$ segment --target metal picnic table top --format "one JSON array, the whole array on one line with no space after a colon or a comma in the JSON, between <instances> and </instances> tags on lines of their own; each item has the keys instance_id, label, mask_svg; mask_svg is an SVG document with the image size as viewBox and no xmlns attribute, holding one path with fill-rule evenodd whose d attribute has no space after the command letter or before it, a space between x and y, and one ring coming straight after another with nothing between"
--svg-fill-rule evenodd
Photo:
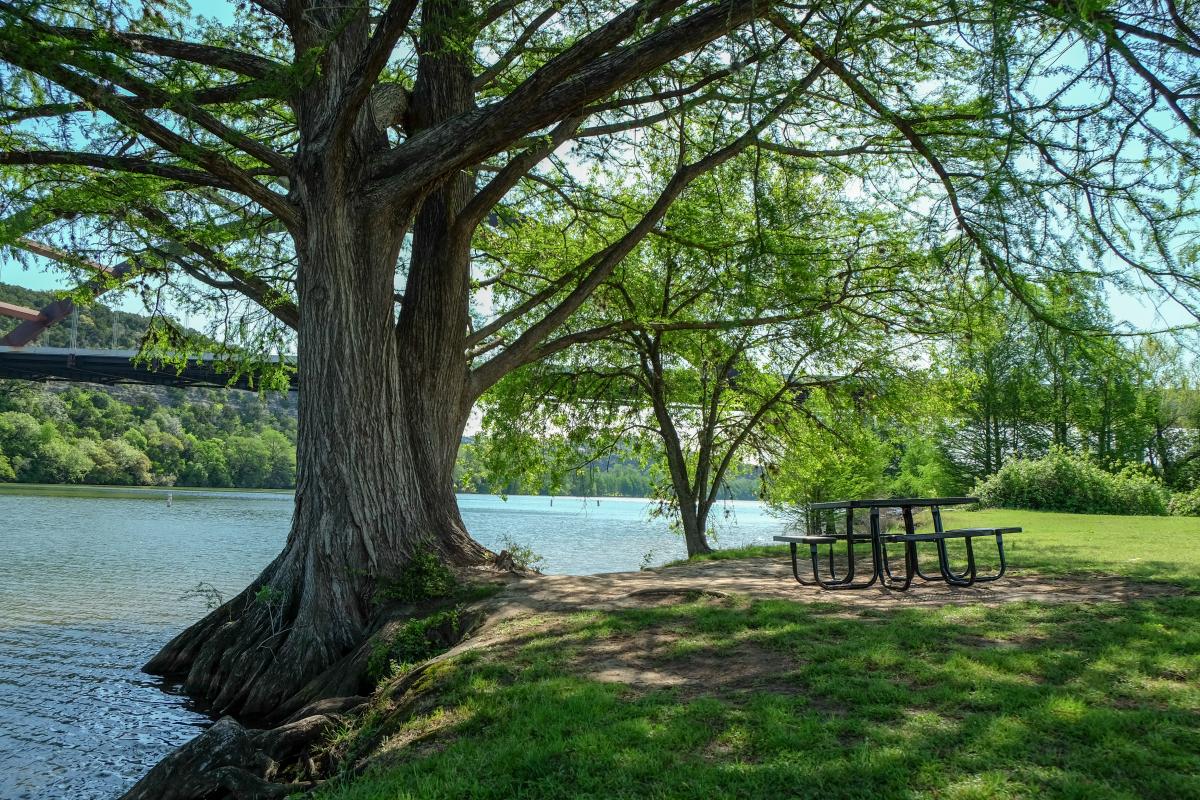
<instances>
[{"instance_id":1,"label":"metal picnic table top","mask_svg":"<svg viewBox=\"0 0 1200 800\"><path fill-rule=\"evenodd\" d=\"M959 505L977 503L979 498L971 497L942 497L940 498L889 498L845 500L811 503L807 506L812 510L831 510L840 509L925 507Z\"/></svg>"}]
</instances>

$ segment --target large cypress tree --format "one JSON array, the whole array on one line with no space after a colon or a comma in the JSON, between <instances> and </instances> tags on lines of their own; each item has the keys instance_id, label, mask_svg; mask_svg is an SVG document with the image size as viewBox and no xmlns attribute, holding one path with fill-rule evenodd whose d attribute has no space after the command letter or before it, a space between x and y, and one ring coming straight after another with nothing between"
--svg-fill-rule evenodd
<instances>
[{"instance_id":1,"label":"large cypress tree","mask_svg":"<svg viewBox=\"0 0 1200 800\"><path fill-rule=\"evenodd\" d=\"M1178 256L1193 214L1183 197L1195 171L1197 24L1194 8L1132 0L1099 7L1056 0L1014 4L912 0L883 4L749 0L495 0L255 0L222 24L199 20L173 2L0 1L0 157L7 213L0 241L59 259L81 272L125 260L105 286L131 280L145 291L208 297L230 313L219 331L235 342L295 340L301 372L296 510L285 550L246 591L173 640L148 666L154 672L186 675L185 688L225 712L264 716L357 646L373 625L373 589L426 549L457 565L481 562L488 553L465 532L450 480L459 440L475 398L510 371L588 336L557 333L621 261L662 224L665 212L696 177L751 148L769 148L811 168L849 170L861 195L924 219L947 264L986 269L1019 295L1025 283L1093 256L1094 271L1130 265L1181 300L1197 289L1195 267ZM527 216L588 214L589 166L636 159L638 140L699 107L714 122L680 149L675 167L616 234L570 263L548 259L538 290L491 307L474 305L505 271L472 272L472 240L481 223L519 232ZM278 603L254 603L265 586Z\"/></svg>"}]
</instances>

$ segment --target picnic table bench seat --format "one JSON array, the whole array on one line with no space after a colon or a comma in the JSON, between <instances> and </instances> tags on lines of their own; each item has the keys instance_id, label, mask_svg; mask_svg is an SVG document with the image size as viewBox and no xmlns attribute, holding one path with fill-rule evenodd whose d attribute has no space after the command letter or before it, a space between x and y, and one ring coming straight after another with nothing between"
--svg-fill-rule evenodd
<instances>
[{"instance_id":1,"label":"picnic table bench seat","mask_svg":"<svg viewBox=\"0 0 1200 800\"><path fill-rule=\"evenodd\" d=\"M955 529L933 532L906 534L885 534L883 538L885 542L928 542L958 538L971 538L1006 534L1010 533L1023 532L1021 527L997 527L995 528L975 528Z\"/></svg>"},{"instance_id":2,"label":"picnic table bench seat","mask_svg":"<svg viewBox=\"0 0 1200 800\"><path fill-rule=\"evenodd\" d=\"M846 542L845 534L836 533L834 534L780 534L773 537L775 541L786 543L811 544L831 544L837 542ZM856 534L851 538L856 542L870 542L873 538L868 534Z\"/></svg>"},{"instance_id":3,"label":"picnic table bench seat","mask_svg":"<svg viewBox=\"0 0 1200 800\"><path fill-rule=\"evenodd\" d=\"M1007 567L1003 535L1021 532L1021 527L977 527L945 530L942 526L941 507L976 503L976 498L953 497L949 498L891 498L811 503L808 511L845 511L845 531L824 530L810 518L808 532L776 535L773 540L789 544L793 575L799 583L834 590L865 589L879 582L884 588L903 591L909 588L914 578L926 581L941 581L953 586L967 587L977 583L997 580L1005 574ZM993 574L978 574L973 542L980 537L994 537L999 561L998 568ZM867 581L856 580L856 547L857 543L870 543L871 570ZM885 508L899 508L902 512L904 531L897 533L884 533L879 511ZM920 542L936 545L938 569L935 574L926 574L920 563L917 546ZM966 568L960 571L951 566L947 540L961 539L965 542ZM914 530L913 508L928 508L932 512L934 532L918 532ZM887 550L888 543L903 545L905 569L903 576L894 575ZM870 511L870 533L861 533L853 529L853 512L857 509ZM812 571L810 579L801 576L799 547L808 547ZM829 578L820 575L818 546L828 546ZM833 548L838 542L846 545L844 572L839 576Z\"/></svg>"}]
</instances>

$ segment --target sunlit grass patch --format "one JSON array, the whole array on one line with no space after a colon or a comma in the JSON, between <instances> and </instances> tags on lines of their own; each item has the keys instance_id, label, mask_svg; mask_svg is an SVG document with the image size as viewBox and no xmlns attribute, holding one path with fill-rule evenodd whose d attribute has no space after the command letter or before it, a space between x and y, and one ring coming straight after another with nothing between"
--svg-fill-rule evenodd
<instances>
[{"instance_id":1,"label":"sunlit grass patch","mask_svg":"<svg viewBox=\"0 0 1200 800\"><path fill-rule=\"evenodd\" d=\"M431 732L409 758L381 760L358 779L331 782L318 795L324 798L493 798L790 797L853 798L1200 797L1200 629L1200 598L1183 596L1102 605L1015 603L994 607L907 608L845 616L789 601L735 599L572 615L512 649L497 648L444 671L427 691L436 692L437 705L398 729ZM704 679L656 689L596 679L589 658L650 642L668 642L655 666ZM713 653L725 659L725 672L688 672Z\"/></svg>"},{"instance_id":2,"label":"sunlit grass patch","mask_svg":"<svg viewBox=\"0 0 1200 800\"><path fill-rule=\"evenodd\" d=\"M1004 537L1010 570L1021 573L1054 575L1103 573L1151 581L1163 581L1200 586L1200 517L1127 516L1080 514L1001 509L969 511L948 509L942 513L946 528L1014 526L1023 528L1023 532ZM750 558L788 558L787 545L754 545L693 557L692 562ZM982 572L991 569L997 563L990 540L979 539L975 548ZM965 549L961 541L949 542L953 563L963 564ZM917 515L918 530L933 530L927 513ZM931 550L923 551L921 564L933 568L936 561Z\"/></svg>"}]
</instances>

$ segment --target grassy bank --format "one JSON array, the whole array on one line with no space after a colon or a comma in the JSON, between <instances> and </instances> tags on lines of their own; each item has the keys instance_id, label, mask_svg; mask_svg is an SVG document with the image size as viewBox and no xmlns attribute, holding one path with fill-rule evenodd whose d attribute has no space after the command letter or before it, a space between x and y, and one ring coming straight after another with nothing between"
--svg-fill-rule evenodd
<instances>
[{"instance_id":1,"label":"grassy bank","mask_svg":"<svg viewBox=\"0 0 1200 800\"><path fill-rule=\"evenodd\" d=\"M634 611L577 615L529 635L514 626L512 646L450 662L425 679L426 701L396 706L381 702L369 724L373 737L387 732L364 776L331 781L318 796L330 800L396 800L400 798L618 798L809 797L836 798L1200 798L1200 631L1194 623L1200 607L1196 597L1175 597L1118 606L954 606L848 614L840 606L729 599ZM589 678L605 656L640 636L667 643L656 656L661 671L705 662L716 667L704 689L661 688ZM351 742L360 731L346 729L342 743Z\"/></svg>"},{"instance_id":2,"label":"grassy bank","mask_svg":"<svg viewBox=\"0 0 1200 800\"><path fill-rule=\"evenodd\" d=\"M878 607L854 608L808 593L806 602L738 596L669 602L643 608L526 616L506 623L500 643L436 665L403 693L395 683L381 688L369 711L341 729L327 745L345 767L316 793L323 800L397 800L401 798L668 798L761 797L974 799L979 798L1200 798L1200 597L1193 592L1121 602L910 605L881 601ZM953 514L951 525L1018 524L1030 531L1014 549L1014 561L1046 572L1099 571L1188 583L1200 572L1196 520L1098 517L1001 511ZM741 556L781 555L775 548L754 548Z\"/></svg>"},{"instance_id":3,"label":"grassy bank","mask_svg":"<svg viewBox=\"0 0 1200 800\"><path fill-rule=\"evenodd\" d=\"M1012 568L1046 574L1061 574L1102 572L1145 580L1200 584L1200 518L1185 517L1088 515L1015 510L990 509L976 512L947 512L944 523L953 527L1021 526L1025 532L1006 538Z\"/></svg>"}]
</instances>

